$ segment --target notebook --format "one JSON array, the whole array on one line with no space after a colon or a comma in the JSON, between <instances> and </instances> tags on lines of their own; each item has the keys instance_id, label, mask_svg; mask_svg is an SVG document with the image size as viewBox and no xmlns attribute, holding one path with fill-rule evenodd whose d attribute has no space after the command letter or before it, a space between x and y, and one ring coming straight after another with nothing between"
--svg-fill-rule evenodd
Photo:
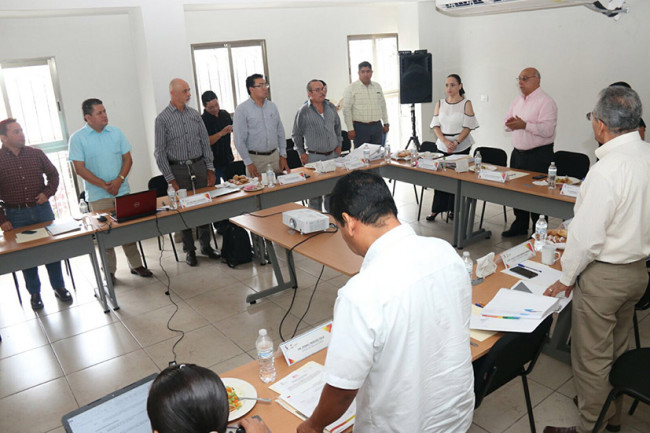
<instances>
[{"instance_id":1,"label":"notebook","mask_svg":"<svg viewBox=\"0 0 650 433\"><path fill-rule=\"evenodd\" d=\"M73 219L68 219L61 221L56 221L52 224L46 227L47 231L54 236L61 234L79 230L81 229L81 224Z\"/></svg>"},{"instance_id":2,"label":"notebook","mask_svg":"<svg viewBox=\"0 0 650 433\"><path fill-rule=\"evenodd\" d=\"M157 195L155 190L150 190L124 195L116 198L115 211L115 215L111 215L111 218L120 223L142 217L152 215L156 213L156 203Z\"/></svg>"},{"instance_id":3,"label":"notebook","mask_svg":"<svg viewBox=\"0 0 650 433\"><path fill-rule=\"evenodd\" d=\"M62 417L62 424L67 433L151 433L151 426L146 409L146 402L151 385L158 374L154 373L136 382L69 413Z\"/></svg>"}]
</instances>

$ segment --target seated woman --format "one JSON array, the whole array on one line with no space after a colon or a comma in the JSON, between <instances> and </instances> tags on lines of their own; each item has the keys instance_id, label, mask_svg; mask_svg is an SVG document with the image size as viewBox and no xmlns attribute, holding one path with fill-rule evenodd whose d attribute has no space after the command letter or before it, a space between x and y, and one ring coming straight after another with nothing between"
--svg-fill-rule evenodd
<instances>
[{"instance_id":1,"label":"seated woman","mask_svg":"<svg viewBox=\"0 0 650 433\"><path fill-rule=\"evenodd\" d=\"M218 375L209 369L192 364L181 364L165 368L152 383L147 402L147 411L154 433L225 433L228 421L229 411L228 396L224 385ZM265 424L257 419L245 418L239 424L249 433L267 433L268 429Z\"/></svg>"}]
</instances>

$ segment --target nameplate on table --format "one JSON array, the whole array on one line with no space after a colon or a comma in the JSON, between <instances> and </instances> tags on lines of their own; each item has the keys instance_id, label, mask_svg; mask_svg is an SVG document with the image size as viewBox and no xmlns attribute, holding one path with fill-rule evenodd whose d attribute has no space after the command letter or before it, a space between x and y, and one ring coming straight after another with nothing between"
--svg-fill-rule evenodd
<instances>
[{"instance_id":1,"label":"nameplate on table","mask_svg":"<svg viewBox=\"0 0 650 433\"><path fill-rule=\"evenodd\" d=\"M287 363L290 366L327 347L330 341L331 333L332 321L329 321L311 330L281 344L280 347Z\"/></svg>"},{"instance_id":2,"label":"nameplate on table","mask_svg":"<svg viewBox=\"0 0 650 433\"><path fill-rule=\"evenodd\" d=\"M281 175L277 177L277 180L280 185L284 185L289 184L305 181L306 179L305 174L302 172L293 172L295 173L284 174L286 175Z\"/></svg>"},{"instance_id":3,"label":"nameplate on table","mask_svg":"<svg viewBox=\"0 0 650 433\"><path fill-rule=\"evenodd\" d=\"M438 170L440 166L440 162L438 160L434 160L422 159L418 162L418 167L424 169L435 171L437 171Z\"/></svg>"},{"instance_id":4,"label":"nameplate on table","mask_svg":"<svg viewBox=\"0 0 650 433\"><path fill-rule=\"evenodd\" d=\"M511 248L501 253L500 256L506 268L508 269L536 256L535 255L535 251L532 239L521 244Z\"/></svg>"},{"instance_id":5,"label":"nameplate on table","mask_svg":"<svg viewBox=\"0 0 650 433\"><path fill-rule=\"evenodd\" d=\"M506 172L493 171L487 170L480 170L479 174L479 178L485 180L493 181L503 183L505 183L508 177Z\"/></svg>"},{"instance_id":6,"label":"nameplate on table","mask_svg":"<svg viewBox=\"0 0 650 433\"><path fill-rule=\"evenodd\" d=\"M456 165L455 170L456 172L461 173L469 171L469 160L467 159L460 159L456 161Z\"/></svg>"},{"instance_id":7,"label":"nameplate on table","mask_svg":"<svg viewBox=\"0 0 650 433\"><path fill-rule=\"evenodd\" d=\"M567 196L573 197L577 197L578 193L579 193L580 187L579 185L563 184L560 193Z\"/></svg>"},{"instance_id":8,"label":"nameplate on table","mask_svg":"<svg viewBox=\"0 0 650 433\"><path fill-rule=\"evenodd\" d=\"M181 208L187 208L209 203L211 202L211 197L209 191L204 193L198 193L191 196L188 196L180 199L179 203Z\"/></svg>"}]
</instances>

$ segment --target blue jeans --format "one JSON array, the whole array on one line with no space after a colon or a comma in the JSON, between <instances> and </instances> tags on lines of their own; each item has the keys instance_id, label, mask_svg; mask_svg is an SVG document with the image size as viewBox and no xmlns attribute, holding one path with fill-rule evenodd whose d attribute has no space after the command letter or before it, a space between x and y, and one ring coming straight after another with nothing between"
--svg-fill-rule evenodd
<instances>
[{"instance_id":1,"label":"blue jeans","mask_svg":"<svg viewBox=\"0 0 650 433\"><path fill-rule=\"evenodd\" d=\"M55 219L52 209L48 201L45 203L31 208L15 209L5 209L6 215L14 228L50 221ZM61 261L46 264L50 282L52 288L64 288L65 284L63 279ZM40 293L41 286L39 277L37 267L27 269L23 270L23 273L27 289L30 294Z\"/></svg>"}]
</instances>

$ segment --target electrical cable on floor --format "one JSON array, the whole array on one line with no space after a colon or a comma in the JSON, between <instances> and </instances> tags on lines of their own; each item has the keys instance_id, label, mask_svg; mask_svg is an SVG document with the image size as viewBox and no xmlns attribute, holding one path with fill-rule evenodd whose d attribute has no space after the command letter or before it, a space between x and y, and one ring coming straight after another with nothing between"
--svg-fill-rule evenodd
<instances>
[{"instance_id":1,"label":"electrical cable on floor","mask_svg":"<svg viewBox=\"0 0 650 433\"><path fill-rule=\"evenodd\" d=\"M294 245L289 249L289 253L292 253L296 247L321 234L332 234L338 232L338 227L336 224L330 223L330 227L335 230L328 230L312 234L312 235ZM294 338L296 334L298 327L308 312L314 295L319 283L324 270L324 264L323 266L313 290L307 307L305 312L299 320L293 333L290 338ZM297 288L295 288L289 308L281 320L279 327L279 333L282 343L286 341L282 333L282 326L289 314L293 306L297 292ZM295 268L293 264L293 260L289 260L289 266L291 274L295 276Z\"/></svg>"}]
</instances>

